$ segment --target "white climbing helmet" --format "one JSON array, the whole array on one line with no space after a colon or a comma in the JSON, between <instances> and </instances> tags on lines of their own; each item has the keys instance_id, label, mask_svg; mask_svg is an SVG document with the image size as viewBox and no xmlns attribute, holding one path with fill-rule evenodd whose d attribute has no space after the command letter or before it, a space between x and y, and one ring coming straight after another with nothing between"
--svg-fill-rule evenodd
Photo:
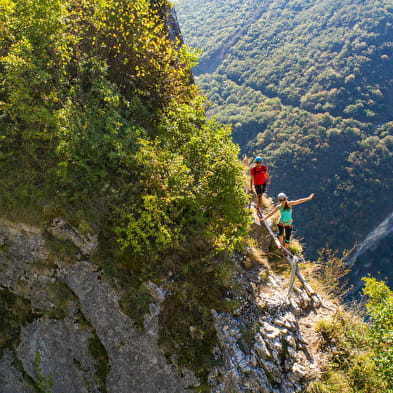
<instances>
[{"instance_id":1,"label":"white climbing helmet","mask_svg":"<svg viewBox=\"0 0 393 393\"><path fill-rule=\"evenodd\" d=\"M282 199L286 199L287 197L285 193L282 192L278 194L278 198L279 200Z\"/></svg>"}]
</instances>

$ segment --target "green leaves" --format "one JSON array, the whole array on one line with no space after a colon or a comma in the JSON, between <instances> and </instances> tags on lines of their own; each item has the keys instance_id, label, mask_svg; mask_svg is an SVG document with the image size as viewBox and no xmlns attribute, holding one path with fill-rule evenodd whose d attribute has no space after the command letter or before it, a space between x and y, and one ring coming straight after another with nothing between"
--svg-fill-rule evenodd
<instances>
[{"instance_id":1,"label":"green leaves","mask_svg":"<svg viewBox=\"0 0 393 393\"><path fill-rule=\"evenodd\" d=\"M170 214L171 212L175 211L178 200L175 198L161 198L155 195L142 196L142 204L139 209L133 209L133 213L128 214L125 218L126 222L124 225L118 228L119 242L122 249L126 248L133 253L141 255L151 254L155 256L169 247L176 247L179 243L179 236L180 226L176 226L174 221Z\"/></svg>"},{"instance_id":2,"label":"green leaves","mask_svg":"<svg viewBox=\"0 0 393 393\"><path fill-rule=\"evenodd\" d=\"M198 368L207 377L206 364L197 364L200 359L209 361L215 338L210 308L225 308L224 295L233 275L234 265L228 256L239 244L248 224L247 200L242 187L242 168L237 160L238 149L231 141L229 128L206 120L204 99L199 96L190 71L196 60L196 54L168 39L167 15L170 4L166 1L103 0L99 1L84 0L50 1L46 0L10 1L0 0L0 177L0 207L10 215L20 207L25 210L23 222L34 211L43 223L61 214L76 227L96 232L100 239L100 247L94 258L126 285L130 275L136 288L140 288L143 282L152 281L168 287L172 297L165 306L165 318L176 319L162 330L170 337L170 348L180 348L182 365ZM142 296L131 297L133 302L143 303L139 314L143 314L150 301L142 290ZM178 313L169 312L176 301L180 305ZM192 334L188 328L188 318L196 327ZM180 337L176 332L184 326L186 330ZM195 361L194 348L198 348L198 360ZM177 280L167 280L172 274Z\"/></svg>"},{"instance_id":3,"label":"green leaves","mask_svg":"<svg viewBox=\"0 0 393 393\"><path fill-rule=\"evenodd\" d=\"M371 277L366 277L362 279L365 283L363 293L368 296L368 300L366 304L367 309L371 317L372 329L371 330L376 352L376 362L381 376L385 379L388 386L388 392L393 392L393 304L393 292L383 283Z\"/></svg>"},{"instance_id":4,"label":"green leaves","mask_svg":"<svg viewBox=\"0 0 393 393\"><path fill-rule=\"evenodd\" d=\"M164 248L178 244L183 232L204 234L214 240L218 248L233 249L244 232L249 218L245 210L246 199L242 186L241 167L236 158L237 151L230 140L229 130L212 122L203 124L203 112L184 105L178 106L173 102L170 108L163 116L160 128L163 134L159 136L152 142L142 139L138 142L138 151L134 158L136 163L143 173L136 179L142 191L142 195L131 209L132 213L126 217L126 229L120 231L123 235L121 242L123 248L129 245L140 253L150 246L149 238L154 240ZM138 228L143 228L137 236ZM143 243L138 243L139 238Z\"/></svg>"},{"instance_id":5,"label":"green leaves","mask_svg":"<svg viewBox=\"0 0 393 393\"><path fill-rule=\"evenodd\" d=\"M392 197L392 147L385 138L393 133L390 126L393 89L391 63L392 11L388 1L370 3L359 2L357 9L351 1L320 1L317 7L312 1L291 1L286 3L231 0L224 2L209 0L178 1L177 10L184 36L189 44L201 49L200 65L195 69L198 84L205 90L212 104L207 113L223 123L233 125L233 140L241 145L241 153L251 157L263 153L272 176L272 186L268 192L277 193L285 186L293 196L316 190L324 211L322 217L318 208L309 205L302 207L303 213L296 216L299 234L306 239L313 257L317 258L317 250L328 245L341 250L351 248L355 241L363 237L390 213L389 201ZM375 206L373 217L369 215L369 206Z\"/></svg>"},{"instance_id":6,"label":"green leaves","mask_svg":"<svg viewBox=\"0 0 393 393\"><path fill-rule=\"evenodd\" d=\"M367 277L362 280L366 283L363 292L367 297L365 305L367 310L365 322L359 319L357 309L346 312L338 312L331 321L319 321L317 329L321 335L321 349L327 351L330 361L320 378L310 384L307 390L308 393L330 392L354 392L361 393L376 392L393 392L393 304L393 293L385 284L371 277Z\"/></svg>"},{"instance_id":7,"label":"green leaves","mask_svg":"<svg viewBox=\"0 0 393 393\"><path fill-rule=\"evenodd\" d=\"M2 49L1 66L3 70L1 89L2 157L8 157L7 152L19 148L18 154L31 171L32 162L46 176L44 191L75 204L84 204L92 196L110 206L114 203L122 250L132 249L138 254L157 248L155 252L179 244L185 232L200 231L232 246L235 238L242 234L246 223L239 165L236 157L237 151L230 140L229 129L205 121L203 100L197 97L195 86L190 83L190 69L195 63L196 56L185 48L178 48L169 41L165 21L167 2L151 4L147 1L116 0L96 2L71 0L66 3L31 0L1 3L1 20L8 21L8 46Z\"/></svg>"}]
</instances>

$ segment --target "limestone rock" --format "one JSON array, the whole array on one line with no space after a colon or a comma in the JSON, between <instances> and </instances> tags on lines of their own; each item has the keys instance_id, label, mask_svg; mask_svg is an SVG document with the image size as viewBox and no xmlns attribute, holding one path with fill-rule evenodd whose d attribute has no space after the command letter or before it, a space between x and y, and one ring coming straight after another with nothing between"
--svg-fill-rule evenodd
<instances>
[{"instance_id":1,"label":"limestone rock","mask_svg":"<svg viewBox=\"0 0 393 393\"><path fill-rule=\"evenodd\" d=\"M134 323L119 307L121 294L115 284L98 271L98 267L89 261L88 257L98 244L94 237L82 236L64 221L56 219L48 230L0 220L0 287L28 300L33 318L21 326L17 342L4 351L0 363L0 393L32 393L31 385L37 378L34 362L38 352L41 357L41 367L45 376L53 376L53 393L102 393L104 384L107 393L186 393L189 385L197 385L198 381L191 372L183 369L181 375L174 365L168 363L158 344L159 335L158 320L166 294L162 288L151 282L144 283L149 290L153 300L149 307L150 311L144 317L144 333L136 330ZM303 391L305 380L319 371L319 364L307 351L307 335L314 325L304 320L300 323L307 295L299 289L294 291L293 302L286 302L286 280L269 272L266 280L266 266L254 265L236 278L243 288L236 300L239 306L233 314L212 312L219 342L214 354L223 364L212 368L208 380L212 393L247 393L251 391L262 393L295 393ZM81 258L75 256L67 261L56 257L56 249L49 250L46 230L56 239L71 243L80 250ZM98 361L106 362L107 374L97 375ZM92 350L92 342L101 348L103 359L98 360ZM237 256L239 267L243 259Z\"/></svg>"},{"instance_id":2,"label":"limestone rock","mask_svg":"<svg viewBox=\"0 0 393 393\"><path fill-rule=\"evenodd\" d=\"M52 223L48 228L48 232L52 234L56 238L62 240L68 240L72 242L75 246L81 250L84 256L89 256L95 249L98 245L98 241L97 237L90 234L87 234L83 236L74 228L63 219L59 218L55 218Z\"/></svg>"},{"instance_id":3,"label":"limestone rock","mask_svg":"<svg viewBox=\"0 0 393 393\"><path fill-rule=\"evenodd\" d=\"M21 372L13 366L12 356L9 351L5 351L4 355L0 360L0 393L35 393L26 383Z\"/></svg>"},{"instance_id":4,"label":"limestone rock","mask_svg":"<svg viewBox=\"0 0 393 393\"><path fill-rule=\"evenodd\" d=\"M65 263L61 260L50 261L43 230L23 225L0 221L0 238L3 245L0 255L0 286L29 299L37 318L21 328L18 345L0 360L1 368L0 393L32 393L25 381L37 381L34 363L37 353L41 355L41 367L44 376L51 376L53 380L52 393L95 393L102 392L100 384L104 383L107 393L169 393L186 392L188 386L199 384L192 373L185 369L182 375L169 363L158 346L158 317L165 294L160 288L151 283L147 283L154 300L150 307L151 313L145 317L146 333L141 333L135 329L133 321L121 311L118 302L120 295L112 285L103 279L96 266L86 260ZM95 242L81 242L82 238L63 222L58 222L51 227L52 236L72 241L87 255L95 246ZM103 382L97 379L97 361L91 352L92 339L101 345L107 358L109 373ZM20 368L16 368L10 360L13 356L17 360Z\"/></svg>"},{"instance_id":5,"label":"limestone rock","mask_svg":"<svg viewBox=\"0 0 393 393\"><path fill-rule=\"evenodd\" d=\"M79 328L70 321L53 321L37 320L31 324L24 327L21 333L21 341L17 350L17 354L23 365L24 370L33 380L37 381L37 375L34 368L37 353L41 354L41 363L42 373L45 377L52 376L54 384L52 389L52 393L60 393L64 392L73 393L88 393L99 392L99 387L95 379L95 368L94 361L89 352L89 338L92 336L90 332Z\"/></svg>"},{"instance_id":6,"label":"limestone rock","mask_svg":"<svg viewBox=\"0 0 393 393\"><path fill-rule=\"evenodd\" d=\"M133 321L122 312L118 303L119 295L107 284L97 278L98 274L92 265L86 262L79 262L63 272L63 277L65 281L79 299L83 314L95 329L97 335L107 352L110 366L110 370L106 384L108 392L118 393L131 391L136 393L158 392L184 392L187 386L195 381L190 378L181 378L174 368L168 364L163 354L159 349L156 341L149 335L139 333L134 327Z\"/></svg>"}]
</instances>

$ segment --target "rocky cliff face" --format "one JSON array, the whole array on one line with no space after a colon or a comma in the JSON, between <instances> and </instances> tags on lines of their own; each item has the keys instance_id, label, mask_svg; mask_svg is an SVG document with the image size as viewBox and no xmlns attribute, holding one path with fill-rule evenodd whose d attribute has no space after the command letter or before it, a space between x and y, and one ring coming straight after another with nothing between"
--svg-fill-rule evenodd
<instances>
[{"instance_id":1,"label":"rocky cliff face","mask_svg":"<svg viewBox=\"0 0 393 393\"><path fill-rule=\"evenodd\" d=\"M118 302L122 292L112 280L99 271L88 259L97 244L95 237L84 237L59 218L47 228L37 228L4 220L0 220L0 293L1 299L0 374L0 393L29 393L38 388L55 393L106 392L164 393L186 392L188 386L199 384L191 372L177 370L175 366L168 363L158 344L158 316L165 293L152 283L147 283L155 302L150 305L150 313L145 315L144 332L137 330L132 320L122 312ZM237 257L240 266L238 280L241 286L237 301L241 307L233 314L219 314L212 310L220 343L215 355L222 360L222 365L211 370L209 381L211 392L301 392L308 379L317 373L323 358L318 352L316 335L313 328L315 320L332 312L333 307L316 310L304 292L298 287L292 302L286 300L286 279L275 275L268 266L250 255L260 252L257 248ZM262 247L270 247L262 227L254 226L254 236L259 239ZM251 258L255 260L244 269L244 263ZM53 380L53 385L49 390L48 377Z\"/></svg>"},{"instance_id":2,"label":"rocky cliff face","mask_svg":"<svg viewBox=\"0 0 393 393\"><path fill-rule=\"evenodd\" d=\"M113 283L106 279L87 258L97 242L92 238L84 239L62 220L55 220L54 224L45 230L1 220L0 225L1 254L0 259L0 293L5 310L7 323L14 331L3 325L0 367L0 393L33 392L38 385L40 376L50 376L53 380L52 393L133 392L182 392L195 381L191 374L184 373L180 375L167 361L157 345L158 332L157 323L157 312L161 295L156 287L151 285L152 293L156 295L157 304L152 306L152 313L145 319L145 333L140 333L135 329L133 321L121 312L118 302L120 295ZM25 319L17 316L18 310L12 309L20 304L16 299L23 299ZM70 254L63 254L59 251L66 246Z\"/></svg>"},{"instance_id":3,"label":"rocky cliff face","mask_svg":"<svg viewBox=\"0 0 393 393\"><path fill-rule=\"evenodd\" d=\"M259 248L248 250L254 263L241 272L238 279L243 283L244 292L238 299L241 305L238 311L232 315L215 314L216 326L220 340L220 352L224 360L224 366L216 370L212 380L213 392L241 392L282 393L303 392L307 383L317 375L326 360L319 347L320 337L315 330L316 321L330 317L338 308L325 298L321 306L316 306L303 289L295 286L295 293L288 300L287 295L288 280L281 275L275 274L263 258L267 251L275 252L264 227L254 224L251 235L258 241ZM280 270L285 268L277 258L272 264ZM249 261L249 255L240 257ZM239 265L244 265L244 261L239 261Z\"/></svg>"}]
</instances>

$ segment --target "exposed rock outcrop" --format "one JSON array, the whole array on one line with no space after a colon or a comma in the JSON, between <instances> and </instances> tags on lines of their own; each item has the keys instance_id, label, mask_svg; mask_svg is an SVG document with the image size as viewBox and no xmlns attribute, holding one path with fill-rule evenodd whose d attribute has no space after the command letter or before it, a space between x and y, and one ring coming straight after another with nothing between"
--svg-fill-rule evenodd
<instances>
[{"instance_id":1,"label":"exposed rock outcrop","mask_svg":"<svg viewBox=\"0 0 393 393\"><path fill-rule=\"evenodd\" d=\"M154 300L150 307L150 314L145 315L144 332L137 330L133 321L123 313L119 305L121 294L116 286L88 260L83 258L97 245L93 236L82 236L64 221L59 219L47 228L42 229L0 220L0 295L6 292L24 301L26 318L20 318L12 341L2 344L0 354L0 393L31 393L38 382L37 353L43 377L53 379L52 393L83 393L103 392L164 393L186 392L188 386L199 384L192 373L184 370L180 373L174 365L168 363L158 344L158 319L161 304L165 298L164 291L152 283L146 283ZM287 280L272 273L266 264L254 263L252 267L240 270L237 279L243 288L236 297L240 308L232 314L220 314L212 310L219 341L215 354L224 364L211 370L209 381L211 392L269 392L284 393L301 392L306 381L319 370L322 357L317 353L316 335L310 340L306 329L311 329L316 317L324 317L324 312L315 311L301 288L297 288L291 304L286 298ZM262 229L254 227L254 234L262 247L269 247L269 242ZM239 254L237 263L243 266L245 256ZM64 249L67 245L69 252L67 259ZM57 245L61 251L56 255Z\"/></svg>"},{"instance_id":2,"label":"exposed rock outcrop","mask_svg":"<svg viewBox=\"0 0 393 393\"><path fill-rule=\"evenodd\" d=\"M102 275L93 264L86 260L63 261L54 256L56 238L51 240L50 251L43 231L37 228L1 221L0 226L0 237L2 241L2 251L0 255L0 282L1 288L29 300L36 319L19 327L19 337L16 344L6 349L0 359L1 368L0 393L33 392L31 385L39 381L35 364L36 356L40 354L40 367L44 376L51 376L53 380L52 393L133 392L185 392L188 385L197 383L190 372L181 374L167 360L157 344L157 313L149 316L148 321L149 328L144 334L137 331L132 320L121 312L118 302L120 295ZM60 241L68 241L83 254L88 254L92 243L90 236L85 244L74 229L61 220L56 220L61 224L61 230L53 230L53 225L47 230ZM97 360L97 345L103 356Z\"/></svg>"},{"instance_id":3,"label":"exposed rock outcrop","mask_svg":"<svg viewBox=\"0 0 393 393\"><path fill-rule=\"evenodd\" d=\"M325 354L319 352L319 335L314 331L316 321L330 317L337 307L325 298L322 308L318 309L302 287L295 287L295 292L289 301L287 297L287 280L269 270L269 266L257 262L253 267L245 269L238 279L244 285L244 293L236 299L240 305L239 310L232 315L214 313L216 327L220 342L217 353L224 361L224 365L213 372L211 382L213 392L235 392L286 393L303 392L307 382L315 377L326 360ZM254 224L251 233L259 246L266 251L271 249L270 239L264 226Z\"/></svg>"},{"instance_id":4,"label":"exposed rock outcrop","mask_svg":"<svg viewBox=\"0 0 393 393\"><path fill-rule=\"evenodd\" d=\"M220 377L213 391L218 392L234 391L239 392L274 392L281 393L300 392L304 390L304 382L317 371L317 367L309 356L299 324L299 310L306 315L307 310L301 310L301 304L296 298L296 308L285 300L285 293L273 282L249 282L256 288L255 295L249 296L238 316L215 313L216 326L220 340L221 353L225 361L225 366L219 371Z\"/></svg>"}]
</instances>

